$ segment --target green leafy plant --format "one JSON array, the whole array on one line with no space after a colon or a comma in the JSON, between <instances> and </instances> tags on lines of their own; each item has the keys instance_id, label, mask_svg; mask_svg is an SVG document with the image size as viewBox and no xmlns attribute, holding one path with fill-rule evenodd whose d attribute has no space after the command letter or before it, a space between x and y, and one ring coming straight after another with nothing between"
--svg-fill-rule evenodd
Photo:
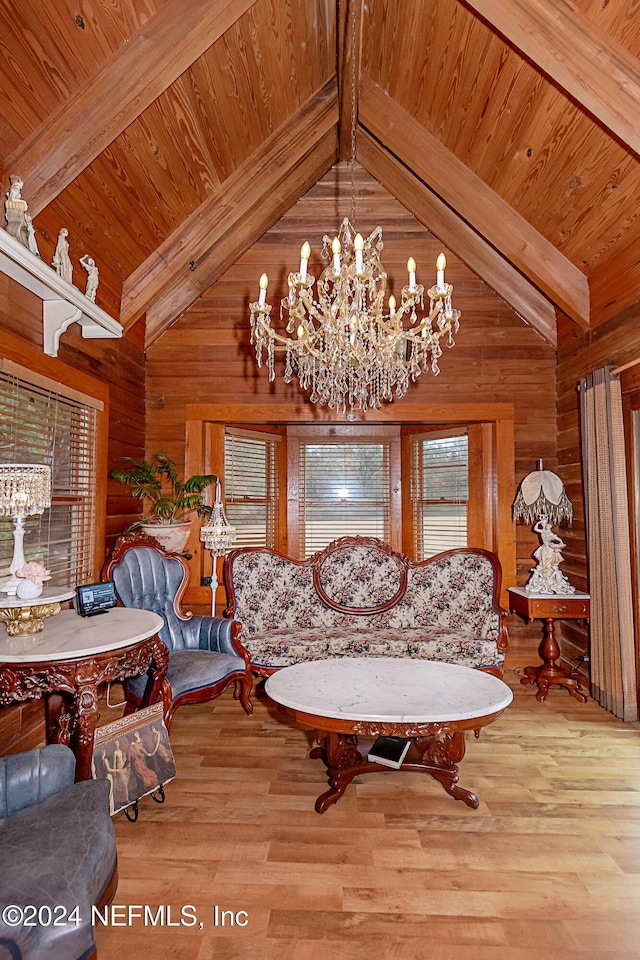
<instances>
[{"instance_id":1,"label":"green leafy plant","mask_svg":"<svg viewBox=\"0 0 640 960\"><path fill-rule=\"evenodd\" d=\"M212 513L212 507L204 503L203 491L218 480L216 475L194 475L185 480L180 479L174 462L165 452L160 451L155 453L149 461L126 457L122 458L132 465L127 469L113 469L109 475L117 481L130 487L131 496L145 501L151 505L150 515L143 518L142 522L155 522L167 524L182 522L188 518L188 514L195 511L198 515L208 519Z\"/></svg>"}]
</instances>

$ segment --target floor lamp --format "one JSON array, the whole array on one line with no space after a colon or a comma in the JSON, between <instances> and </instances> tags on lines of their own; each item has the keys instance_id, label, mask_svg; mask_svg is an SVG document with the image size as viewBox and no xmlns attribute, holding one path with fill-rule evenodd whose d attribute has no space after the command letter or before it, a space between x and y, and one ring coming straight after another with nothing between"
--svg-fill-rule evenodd
<instances>
[{"instance_id":1,"label":"floor lamp","mask_svg":"<svg viewBox=\"0 0 640 960\"><path fill-rule=\"evenodd\" d=\"M10 577L0 585L0 592L15 596L20 580L15 575L16 571L25 565L23 546L26 517L43 513L51 504L51 470L49 466L41 464L0 464L0 516L12 516L14 545L13 559L9 568Z\"/></svg>"},{"instance_id":2,"label":"floor lamp","mask_svg":"<svg viewBox=\"0 0 640 960\"><path fill-rule=\"evenodd\" d=\"M211 579L212 601L212 615L215 616L215 598L218 585L217 572L217 558L225 556L231 548L236 537L236 529L228 524L221 496L221 484L217 479L215 490L215 501L211 517L207 524L202 526L200 532L200 539L212 555L212 574Z\"/></svg>"}]
</instances>

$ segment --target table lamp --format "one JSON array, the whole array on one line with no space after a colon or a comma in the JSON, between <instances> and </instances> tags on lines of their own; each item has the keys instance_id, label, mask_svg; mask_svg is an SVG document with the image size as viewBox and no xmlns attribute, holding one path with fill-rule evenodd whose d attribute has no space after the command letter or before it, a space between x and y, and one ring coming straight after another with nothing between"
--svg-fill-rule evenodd
<instances>
[{"instance_id":1,"label":"table lamp","mask_svg":"<svg viewBox=\"0 0 640 960\"><path fill-rule=\"evenodd\" d=\"M572 505L566 494L563 482L555 473L543 469L543 461L538 460L538 469L528 474L522 481L513 506L514 520L521 519L528 523L536 522L532 529L540 535L541 543L532 555L537 563L525 588L528 594L552 595L559 594L572 594L576 591L560 570L558 565L564 560L561 551L566 545L552 529L552 523L572 520Z\"/></svg>"},{"instance_id":2,"label":"table lamp","mask_svg":"<svg viewBox=\"0 0 640 960\"><path fill-rule=\"evenodd\" d=\"M51 470L49 466L41 464L0 464L0 516L9 516L13 518L14 554L9 570L11 576L0 585L0 592L15 596L20 580L14 575L25 563L23 544L26 517L43 513L51 504Z\"/></svg>"},{"instance_id":3,"label":"table lamp","mask_svg":"<svg viewBox=\"0 0 640 960\"><path fill-rule=\"evenodd\" d=\"M211 553L213 561L211 581L212 599L212 615L215 615L215 597L218 584L216 562L218 557L225 556L231 548L236 537L236 529L228 524L221 496L221 484L217 479L215 489L215 500L211 517L207 523L200 528L200 539Z\"/></svg>"}]
</instances>

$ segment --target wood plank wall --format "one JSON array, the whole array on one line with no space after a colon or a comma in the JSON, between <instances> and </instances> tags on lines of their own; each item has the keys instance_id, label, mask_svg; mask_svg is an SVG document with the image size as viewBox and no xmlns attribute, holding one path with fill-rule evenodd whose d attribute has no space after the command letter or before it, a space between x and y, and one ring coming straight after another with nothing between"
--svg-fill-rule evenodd
<instances>
[{"instance_id":1,"label":"wood plank wall","mask_svg":"<svg viewBox=\"0 0 640 960\"><path fill-rule=\"evenodd\" d=\"M266 369L258 370L249 340L248 303L258 297L258 278L263 271L269 275L268 301L273 305L272 317L278 317L279 297L285 295L287 272L298 269L301 242L308 240L313 248L308 270L317 277L323 265L319 257L323 233L335 233L343 216L352 216L351 168L345 163L336 165L211 288L208 293L147 351L147 453L164 446L180 463L184 462L185 404L229 401L290 403L300 398L300 390L293 384L286 386L281 379L282 361L277 360L277 380L269 385ZM512 310L445 248L448 263L446 277L455 286L454 303L462 312L461 327L453 350L444 349L439 378L425 372L411 388L407 398L437 402L512 402L515 406L516 481L534 468L539 457L553 468L556 454L555 351L519 319ZM407 282L406 261L411 254L417 261L417 279L427 287L435 281L435 259L444 246L358 165L355 170L355 225L366 236L378 223L384 228L382 260L390 279L389 290L399 299L400 287ZM518 583L525 582L538 537L518 524L517 537ZM403 400L397 406L400 423ZM515 634L522 627L514 622Z\"/></svg>"},{"instance_id":2,"label":"wood plank wall","mask_svg":"<svg viewBox=\"0 0 640 960\"><path fill-rule=\"evenodd\" d=\"M62 335L59 353L60 361L110 386L108 445L108 459L110 469L123 455L142 456L144 451L145 407L145 378L143 345L144 325L142 320L121 340L83 340L79 325L74 324ZM42 305L39 299L0 272L0 356L9 339L4 333L20 338L27 348L33 348L35 359L42 354ZM0 708L0 753L19 750L33 742L34 729L42 724L42 703L34 703ZM137 506L115 481L109 481L107 493L106 548L138 512Z\"/></svg>"},{"instance_id":3,"label":"wood plank wall","mask_svg":"<svg viewBox=\"0 0 640 960\"><path fill-rule=\"evenodd\" d=\"M616 316L583 335L569 320L559 320L558 331L559 335L557 371L558 449L558 470L565 483L568 495L573 504L574 518L571 527L562 527L562 535L568 545L564 553L567 562L562 566L571 581L579 590L587 590L587 562L580 443L578 382L587 374L608 365L621 366L640 356L640 326L638 322L640 308L637 304L618 312ZM567 621L560 624L563 652L568 659L573 660L588 653L588 634L585 625Z\"/></svg>"}]
</instances>

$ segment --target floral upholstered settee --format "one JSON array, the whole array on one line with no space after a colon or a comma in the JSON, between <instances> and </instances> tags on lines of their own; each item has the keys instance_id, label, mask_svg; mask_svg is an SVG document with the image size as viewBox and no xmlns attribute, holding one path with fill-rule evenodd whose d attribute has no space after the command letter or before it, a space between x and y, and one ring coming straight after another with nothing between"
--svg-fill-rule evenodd
<instances>
[{"instance_id":1,"label":"floral upholstered settee","mask_svg":"<svg viewBox=\"0 0 640 960\"><path fill-rule=\"evenodd\" d=\"M343 537L305 561L297 561L267 548L241 548L231 551L224 564L224 577L229 603L227 614L237 622L236 637L250 653L252 672L265 677L281 667L306 660L350 656L394 656L444 661L487 670L501 677L508 640L505 611L498 606L502 571L497 557L489 551L469 548L448 551L422 562L414 562L375 538Z\"/></svg>"}]
</instances>

